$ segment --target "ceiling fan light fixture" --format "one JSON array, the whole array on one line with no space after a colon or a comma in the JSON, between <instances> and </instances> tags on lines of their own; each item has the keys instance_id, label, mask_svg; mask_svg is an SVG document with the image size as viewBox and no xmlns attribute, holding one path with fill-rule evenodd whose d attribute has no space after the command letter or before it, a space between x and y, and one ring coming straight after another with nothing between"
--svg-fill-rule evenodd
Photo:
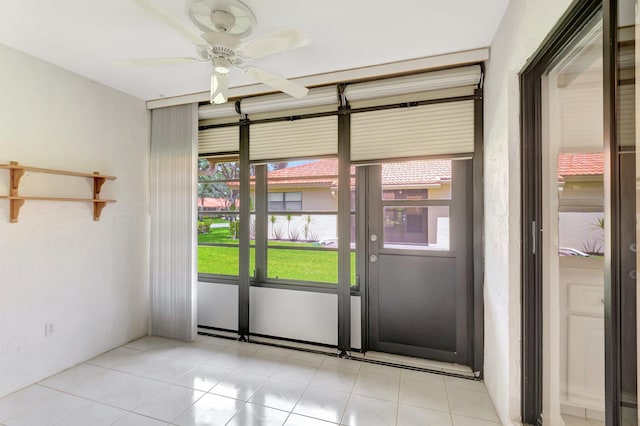
<instances>
[{"instance_id":1,"label":"ceiling fan light fixture","mask_svg":"<svg viewBox=\"0 0 640 426\"><path fill-rule=\"evenodd\" d=\"M232 62L228 59L223 57L216 57L212 59L212 64L215 72L218 73L223 74L227 74L232 66Z\"/></svg>"},{"instance_id":2,"label":"ceiling fan light fixture","mask_svg":"<svg viewBox=\"0 0 640 426\"><path fill-rule=\"evenodd\" d=\"M220 74L213 71L211 77L210 104L223 104L227 102L228 94L228 74Z\"/></svg>"}]
</instances>

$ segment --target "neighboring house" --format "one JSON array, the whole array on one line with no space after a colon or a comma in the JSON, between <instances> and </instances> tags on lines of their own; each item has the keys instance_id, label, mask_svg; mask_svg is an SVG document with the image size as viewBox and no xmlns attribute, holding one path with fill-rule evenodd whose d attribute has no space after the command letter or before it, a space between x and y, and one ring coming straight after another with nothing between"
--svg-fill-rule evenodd
<instances>
[{"instance_id":1,"label":"neighboring house","mask_svg":"<svg viewBox=\"0 0 640 426\"><path fill-rule=\"evenodd\" d=\"M292 227L302 229L306 214L312 215L314 235L321 240L336 240L336 215L313 214L317 212L336 212L338 208L337 193L337 181L338 165L336 159L320 159L268 172L269 197L268 208L276 218L275 223L283 230ZM566 153L558 155L559 231L559 245L593 253L602 251L602 229L597 225L603 216L603 153ZM382 163L383 198L387 200L436 199L448 199L451 195L451 162L447 160ZM385 210L385 232L387 240L405 243L437 245L438 225L447 227L449 213L446 207L434 206L427 208L408 207ZM198 212L211 212L228 210L229 201L223 198L211 198L205 197L198 200ZM352 177L352 203L354 202L355 166L351 168ZM285 215L276 212L290 212L292 219L288 225ZM272 222L268 234L273 237ZM283 233L283 238L287 240L287 233Z\"/></svg>"},{"instance_id":2,"label":"neighboring house","mask_svg":"<svg viewBox=\"0 0 640 426\"><path fill-rule=\"evenodd\" d=\"M592 254L604 252L604 238L601 220L604 218L604 160L602 151L594 153L564 153L558 155L558 187L559 219L558 226L560 247L572 248Z\"/></svg>"},{"instance_id":3,"label":"neighboring house","mask_svg":"<svg viewBox=\"0 0 640 426\"><path fill-rule=\"evenodd\" d=\"M208 212L223 211L228 209L229 203L227 199L223 198L214 198L205 197L201 198L198 198L198 212Z\"/></svg>"},{"instance_id":4,"label":"neighboring house","mask_svg":"<svg viewBox=\"0 0 640 426\"><path fill-rule=\"evenodd\" d=\"M275 195L269 197L270 210L337 210L337 186L338 164L337 159L321 159L298 165L268 172L269 193ZM383 191L385 199L410 199L412 191L417 196L424 198L427 190L429 199L450 197L451 168L449 160L430 160L428 161L412 161L400 163L382 163L382 179ZM280 202L277 194L286 194L281 198L286 201L296 199L297 203ZM352 180L352 194L355 181L355 167L351 166ZM301 196L290 197L291 193L297 193Z\"/></svg>"},{"instance_id":5,"label":"neighboring house","mask_svg":"<svg viewBox=\"0 0 640 426\"><path fill-rule=\"evenodd\" d=\"M337 229L336 215L317 213L338 212L337 190L338 159L320 159L268 172L268 208L275 218L275 222L269 224L269 235L275 237L272 228L274 224L282 229L302 229L305 221L304 216L312 216L313 235L318 239L327 241L336 239ZM447 160L430 160L382 164L382 172L383 200L439 199L448 199L451 195L451 162ZM433 206L428 208L414 207L402 207L385 210L385 230L386 240L401 243L438 245L438 222L448 230L448 207ZM199 212L208 212L225 210L225 200L218 198L204 198L199 201ZM352 209L355 204L355 166L351 166L352 180L351 191ZM291 216L291 223L287 222L286 214L277 212L288 212ZM228 186L232 189L237 189L236 183ZM283 238L287 240L288 234L284 233ZM251 198L255 199L252 191Z\"/></svg>"}]
</instances>

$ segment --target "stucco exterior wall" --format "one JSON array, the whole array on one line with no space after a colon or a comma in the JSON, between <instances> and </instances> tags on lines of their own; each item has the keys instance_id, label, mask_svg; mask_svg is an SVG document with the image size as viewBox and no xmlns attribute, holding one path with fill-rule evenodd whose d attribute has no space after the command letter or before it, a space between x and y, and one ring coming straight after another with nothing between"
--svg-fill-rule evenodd
<instances>
[{"instance_id":1,"label":"stucco exterior wall","mask_svg":"<svg viewBox=\"0 0 640 426\"><path fill-rule=\"evenodd\" d=\"M520 423L521 366L520 345L521 312L520 295L520 175L520 110L519 73L570 5L570 0L540 0L536 1L511 1L491 45L491 59L487 62L484 92L484 121L485 143L484 147L485 241L485 382L501 421L505 425Z\"/></svg>"}]
</instances>

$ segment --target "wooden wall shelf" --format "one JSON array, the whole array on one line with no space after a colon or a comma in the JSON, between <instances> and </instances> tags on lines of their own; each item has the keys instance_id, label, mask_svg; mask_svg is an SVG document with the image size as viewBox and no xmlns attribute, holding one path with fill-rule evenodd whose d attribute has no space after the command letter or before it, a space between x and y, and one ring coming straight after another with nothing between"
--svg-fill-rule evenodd
<instances>
[{"instance_id":1,"label":"wooden wall shelf","mask_svg":"<svg viewBox=\"0 0 640 426\"><path fill-rule=\"evenodd\" d=\"M0 196L0 199L8 199L10 204L10 223L17 223L20 210L26 201L36 200L41 201L87 202L93 204L93 213L95 222L99 220L102 211L107 203L113 203L117 200L100 199L100 194L102 187L106 181L112 181L117 178L113 176L102 175L98 172L88 173L24 166L16 162L11 162L8 164L0 164L0 169L9 169L10 175L10 191L9 195ZM26 171L46 174L70 176L75 177L88 178L93 180L93 198L75 198L59 197L37 196L19 196L19 190L20 182Z\"/></svg>"}]
</instances>

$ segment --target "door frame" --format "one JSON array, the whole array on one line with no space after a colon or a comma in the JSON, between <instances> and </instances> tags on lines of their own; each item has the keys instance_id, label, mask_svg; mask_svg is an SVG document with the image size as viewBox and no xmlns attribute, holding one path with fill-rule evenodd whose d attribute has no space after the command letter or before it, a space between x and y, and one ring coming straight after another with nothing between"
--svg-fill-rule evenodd
<instances>
[{"instance_id":1,"label":"door frame","mask_svg":"<svg viewBox=\"0 0 640 426\"><path fill-rule=\"evenodd\" d=\"M447 251L430 250L392 249L384 247L384 201L382 197L381 165L366 166L368 178L367 185L369 207L367 211L365 222L368 229L368 235L376 234L380 238L375 242L367 242L368 255L380 258L376 263L366 262L366 269L369 294L368 315L370 319L368 337L369 347L381 352L397 351L405 355L467 365L472 365L472 356L473 330L469 328L473 313L472 284L472 250L471 220L472 178L472 160L468 159L451 160L452 186L451 200L435 200L436 204L430 204L433 200L425 200L421 207L433 207L445 205L449 208L450 228L450 247ZM380 311L376 308L379 301L381 285L379 263L383 257L396 258L396 256L421 259L419 263L446 259L455 261L455 270L464 269L462 273L456 273L453 285L455 292L455 350L452 351L403 343L379 340ZM419 325L415 323L409 327Z\"/></svg>"},{"instance_id":2,"label":"door frame","mask_svg":"<svg viewBox=\"0 0 640 426\"><path fill-rule=\"evenodd\" d=\"M472 269L469 273L469 278L473 280L469 297L472 302L468 307L474 311L468 314L468 330L473 330L469 335L469 360L467 364L472 368L475 377L483 379L484 375L484 161L484 117L483 88L481 82L480 87L474 92L474 151L472 157L472 191L469 191L468 214L472 216L470 221L471 227L468 248L469 264ZM367 270L368 256L368 231L365 227L364 216L370 207L367 197L368 173L365 167L356 167L356 242L357 246L356 255L357 280L359 284L361 300L361 352L370 351L369 332L370 321L368 313L369 294ZM483 76L485 71L484 63L479 63Z\"/></svg>"},{"instance_id":3,"label":"door frame","mask_svg":"<svg viewBox=\"0 0 640 426\"><path fill-rule=\"evenodd\" d=\"M603 12L604 135L605 171L605 217L610 218L605 228L605 304L604 311L605 333L605 405L607 426L619 424L619 365L617 357L620 343L619 335L620 327L618 311L620 282L616 267L620 254L616 243L620 242L618 183L612 176L618 176L618 155L612 155L616 146L615 110L617 93L617 72L616 68L617 48L617 0L575 0L544 41L520 74L521 146L521 264L521 328L521 416L524 424L541 425L543 372L542 358L543 330L542 266L543 259L542 244L542 157L542 92L541 79L554 61L599 11Z\"/></svg>"}]
</instances>

